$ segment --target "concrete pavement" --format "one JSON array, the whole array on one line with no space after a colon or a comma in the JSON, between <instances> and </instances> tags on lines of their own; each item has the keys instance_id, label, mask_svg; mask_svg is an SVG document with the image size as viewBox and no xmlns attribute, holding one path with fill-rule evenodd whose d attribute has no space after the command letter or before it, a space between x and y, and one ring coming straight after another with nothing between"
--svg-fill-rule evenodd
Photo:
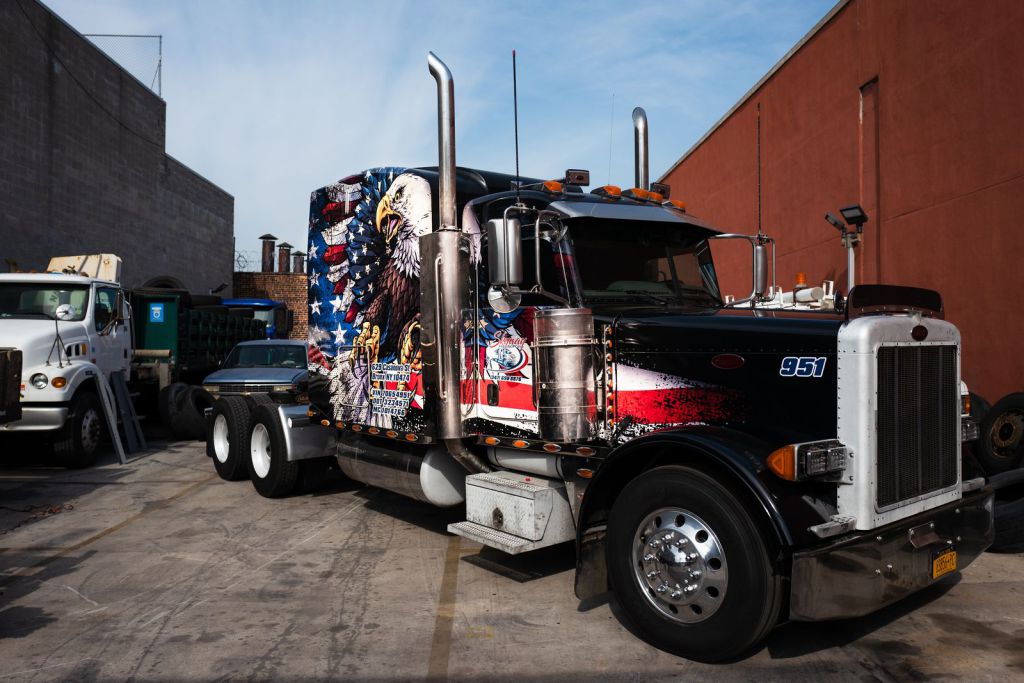
<instances>
[{"instance_id":1,"label":"concrete pavement","mask_svg":"<svg viewBox=\"0 0 1024 683\"><path fill-rule=\"evenodd\" d=\"M642 680L693 679L781 681L795 678L901 680L941 676L974 681L1024 677L1024 555L985 555L964 573L868 618L821 624L791 624L775 630L764 647L743 660L723 665L703 665L674 657L644 644L621 624L617 604L608 596L582 605L573 594L573 549L563 545L512 558L444 532L459 515L332 477L325 488L282 500L263 500L248 483L218 480L201 444L177 443L158 448L123 468L110 455L97 468L74 472L46 466L32 453L7 454L0 475L0 680L246 679L473 680Z\"/></svg>"}]
</instances>

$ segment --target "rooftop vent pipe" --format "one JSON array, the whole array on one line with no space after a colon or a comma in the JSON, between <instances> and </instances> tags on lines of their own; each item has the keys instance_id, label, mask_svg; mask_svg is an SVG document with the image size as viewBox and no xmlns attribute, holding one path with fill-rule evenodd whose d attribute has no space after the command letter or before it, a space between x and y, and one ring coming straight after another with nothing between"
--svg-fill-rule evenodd
<instances>
[{"instance_id":1,"label":"rooftop vent pipe","mask_svg":"<svg viewBox=\"0 0 1024 683\"><path fill-rule=\"evenodd\" d=\"M454 103L454 85L452 75L448 67L432 52L428 52L428 67L437 84L438 112L438 153L439 165L438 170L439 230L457 230L456 215L455 176L456 163Z\"/></svg>"},{"instance_id":2,"label":"rooftop vent pipe","mask_svg":"<svg viewBox=\"0 0 1024 683\"><path fill-rule=\"evenodd\" d=\"M274 271L274 248L277 238L268 232L259 238L262 240L262 249L261 272L270 273Z\"/></svg>"},{"instance_id":3,"label":"rooftop vent pipe","mask_svg":"<svg viewBox=\"0 0 1024 683\"><path fill-rule=\"evenodd\" d=\"M635 168L635 187L645 190L649 189L648 131L648 123L646 114L644 109L640 107L635 107L632 113L634 128Z\"/></svg>"},{"instance_id":4,"label":"rooftop vent pipe","mask_svg":"<svg viewBox=\"0 0 1024 683\"><path fill-rule=\"evenodd\" d=\"M288 273L290 268L290 256L292 245L286 242L282 242L278 247L278 273Z\"/></svg>"}]
</instances>

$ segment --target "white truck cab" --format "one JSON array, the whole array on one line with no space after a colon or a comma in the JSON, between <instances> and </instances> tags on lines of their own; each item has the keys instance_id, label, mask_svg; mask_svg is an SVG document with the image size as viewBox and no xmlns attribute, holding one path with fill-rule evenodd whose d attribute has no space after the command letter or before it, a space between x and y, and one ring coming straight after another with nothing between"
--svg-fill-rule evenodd
<instances>
[{"instance_id":1,"label":"white truck cab","mask_svg":"<svg viewBox=\"0 0 1024 683\"><path fill-rule=\"evenodd\" d=\"M19 393L20 419L0 424L0 434L12 432L41 432L49 438L59 459L68 466L83 467L94 462L104 421L96 378L102 376L108 380L115 373L123 373L127 380L132 354L130 312L119 281L120 259L113 255L104 254L88 257L66 257L52 259L47 273L16 273L0 275L0 349L20 350L21 361Z\"/></svg>"}]
</instances>

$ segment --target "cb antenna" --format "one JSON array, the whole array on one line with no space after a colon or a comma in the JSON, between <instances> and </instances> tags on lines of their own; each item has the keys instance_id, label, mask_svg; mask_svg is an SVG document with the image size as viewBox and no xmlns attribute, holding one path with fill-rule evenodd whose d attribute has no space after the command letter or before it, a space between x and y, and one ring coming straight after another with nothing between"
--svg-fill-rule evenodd
<instances>
[{"instance_id":1,"label":"cb antenna","mask_svg":"<svg viewBox=\"0 0 1024 683\"><path fill-rule=\"evenodd\" d=\"M516 204L520 203L520 185L521 187L519 160L518 133L518 117L517 94L516 57L516 52L513 48L512 53L513 87L514 113L515 160L516 182Z\"/></svg>"}]
</instances>

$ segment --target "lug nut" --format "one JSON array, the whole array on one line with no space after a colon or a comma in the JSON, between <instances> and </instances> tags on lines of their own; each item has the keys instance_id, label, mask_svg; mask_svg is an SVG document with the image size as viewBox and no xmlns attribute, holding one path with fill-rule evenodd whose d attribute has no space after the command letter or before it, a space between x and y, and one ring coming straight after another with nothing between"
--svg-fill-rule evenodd
<instances>
[{"instance_id":1,"label":"lug nut","mask_svg":"<svg viewBox=\"0 0 1024 683\"><path fill-rule=\"evenodd\" d=\"M655 555L648 553L643 556L643 561L648 562L649 562L655 559Z\"/></svg>"},{"instance_id":2,"label":"lug nut","mask_svg":"<svg viewBox=\"0 0 1024 683\"><path fill-rule=\"evenodd\" d=\"M675 591L669 596L673 599L676 600L683 596L681 591Z\"/></svg>"},{"instance_id":3,"label":"lug nut","mask_svg":"<svg viewBox=\"0 0 1024 683\"><path fill-rule=\"evenodd\" d=\"M668 587L664 584L661 585L657 587L656 591L657 593L662 594L666 592Z\"/></svg>"}]
</instances>

